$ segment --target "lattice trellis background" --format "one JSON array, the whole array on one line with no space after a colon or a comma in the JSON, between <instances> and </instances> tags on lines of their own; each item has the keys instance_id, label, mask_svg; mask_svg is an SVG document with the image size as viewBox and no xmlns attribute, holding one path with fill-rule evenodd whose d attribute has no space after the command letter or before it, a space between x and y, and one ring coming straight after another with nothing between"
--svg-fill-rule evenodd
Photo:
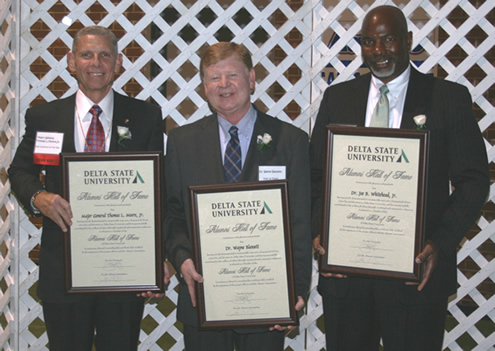
<instances>
[{"instance_id":1,"label":"lattice trellis background","mask_svg":"<svg viewBox=\"0 0 495 351\"><path fill-rule=\"evenodd\" d=\"M349 79L361 69L360 48L356 39L363 15L371 5L386 4L400 5L409 19L415 45L421 45L418 56L421 72L431 71L467 86L471 92L480 127L484 134L490 162L495 158L492 124L495 119L493 88L495 73L492 61L495 30L488 18L493 18L494 1L443 0L441 5L432 0L390 1L380 0L300 1L212 1L124 1L64 0L58 1L0 0L0 124L1 130L0 159L1 165L0 202L0 344L4 350L47 350L47 338L43 328L41 307L34 293L39 271L30 253L40 241L40 231L26 216L9 192L10 188L6 172L24 129L24 112L30 105L55 99L76 92L76 82L66 69L65 53L71 46L73 32L83 26L97 24L113 28L119 37L119 47L124 53L124 70L115 83L115 88L141 99L150 99L161 106L169 128L199 119L209 113L200 88L198 51L205 45L221 40L231 40L243 43L252 53L257 72L258 83L253 99L261 109L310 133L329 74L337 82ZM454 323L446 332L445 347L451 350L492 350L495 343L495 299L493 295L495 278L494 244L495 240L494 203L495 189L492 185L489 199L480 219L458 253L458 261L463 265L474 267L474 273L459 270L459 290L449 307ZM183 350L181 325L175 320L176 284L174 279L163 301L146 305L140 350ZM315 273L306 315L302 318L299 334L286 338L287 350L324 350L324 335L316 323L322 313L321 300L315 289L317 278ZM476 307L470 315L461 309L463 300ZM468 41L474 32L476 38Z\"/></svg>"}]
</instances>

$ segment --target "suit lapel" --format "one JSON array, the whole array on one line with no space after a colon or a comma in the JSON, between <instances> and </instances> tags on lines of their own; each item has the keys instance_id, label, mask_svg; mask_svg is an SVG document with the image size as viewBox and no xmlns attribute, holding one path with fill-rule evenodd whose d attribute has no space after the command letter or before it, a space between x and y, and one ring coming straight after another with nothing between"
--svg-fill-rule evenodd
<instances>
[{"instance_id":1,"label":"suit lapel","mask_svg":"<svg viewBox=\"0 0 495 351\"><path fill-rule=\"evenodd\" d=\"M249 147L246 156L239 181L254 181L258 179L257 176L258 170L256 166L259 164L258 153L256 147L256 136L261 135L265 133L269 133L269 130L264 129L263 124L261 121L261 112L256 112L258 113L257 117L251 138ZM255 171L256 175L253 174Z\"/></svg>"},{"instance_id":2,"label":"suit lapel","mask_svg":"<svg viewBox=\"0 0 495 351\"><path fill-rule=\"evenodd\" d=\"M199 133L198 140L195 144L200 146L197 152L199 156L198 161L204 164L207 163L209 164L201 171L204 172L204 179L208 181L211 184L216 184L225 182L224 177L224 173L223 162L221 152L219 132L219 127L216 114L203 118L199 124L199 128L201 128L201 132Z\"/></svg>"},{"instance_id":3,"label":"suit lapel","mask_svg":"<svg viewBox=\"0 0 495 351\"><path fill-rule=\"evenodd\" d=\"M266 133L270 134L274 138L278 138L278 131L271 127L270 119L272 118L257 110L257 117L254 128L245 162L241 174L240 181L257 181L259 178L259 165L263 165L267 159L273 159L272 153L276 151L272 148L266 149L262 152L258 151L257 138L258 135L263 135Z\"/></svg>"},{"instance_id":4,"label":"suit lapel","mask_svg":"<svg viewBox=\"0 0 495 351\"><path fill-rule=\"evenodd\" d=\"M415 129L416 127L413 118L414 117L421 114L426 114L426 111L429 104L429 97L431 96L431 92L429 92L429 85L425 83L425 76L420 73L411 66L411 73L407 90L402 119L400 128L405 129Z\"/></svg>"},{"instance_id":5,"label":"suit lapel","mask_svg":"<svg viewBox=\"0 0 495 351\"><path fill-rule=\"evenodd\" d=\"M126 107L125 99L118 93L114 92L114 107L112 119L112 130L109 152L126 151L118 144L119 138L117 131L117 126L127 126L131 123L130 118L125 117L127 114L128 110Z\"/></svg>"},{"instance_id":6,"label":"suit lapel","mask_svg":"<svg viewBox=\"0 0 495 351\"><path fill-rule=\"evenodd\" d=\"M366 111L368 98L371 79L371 74L366 74L368 75L363 76L359 83L355 85L354 89L355 93L353 100L357 102L359 101L364 103L342 104L351 106L352 113L350 113L349 120L351 123L349 124L355 125L359 127L364 127L366 119Z\"/></svg>"},{"instance_id":7,"label":"suit lapel","mask_svg":"<svg viewBox=\"0 0 495 351\"><path fill-rule=\"evenodd\" d=\"M75 94L66 99L65 103L61 103L56 114L56 118L58 119L58 123L55 124L58 126L60 132L64 134L63 145L62 152L76 152L75 145L74 132L75 124L74 126L75 116Z\"/></svg>"}]
</instances>

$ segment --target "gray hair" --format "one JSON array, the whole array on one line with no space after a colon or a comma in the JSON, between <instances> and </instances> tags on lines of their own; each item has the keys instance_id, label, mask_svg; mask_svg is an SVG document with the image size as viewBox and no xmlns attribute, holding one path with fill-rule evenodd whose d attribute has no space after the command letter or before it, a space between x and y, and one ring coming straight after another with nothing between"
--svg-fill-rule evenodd
<instances>
[{"instance_id":1,"label":"gray hair","mask_svg":"<svg viewBox=\"0 0 495 351\"><path fill-rule=\"evenodd\" d=\"M100 26L88 26L78 31L73 39L72 50L73 54L75 52L80 38L87 35L93 35L102 36L108 38L111 44L112 48L112 52L116 57L118 53L118 43L117 39L115 35L112 31L107 28Z\"/></svg>"}]
</instances>

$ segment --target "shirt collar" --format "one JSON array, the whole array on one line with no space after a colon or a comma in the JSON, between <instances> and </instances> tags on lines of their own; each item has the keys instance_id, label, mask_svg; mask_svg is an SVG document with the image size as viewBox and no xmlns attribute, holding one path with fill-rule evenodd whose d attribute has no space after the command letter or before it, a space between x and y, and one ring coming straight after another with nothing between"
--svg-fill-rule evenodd
<instances>
[{"instance_id":1,"label":"shirt collar","mask_svg":"<svg viewBox=\"0 0 495 351\"><path fill-rule=\"evenodd\" d=\"M410 75L411 68L409 64L406 69L397 77L388 83L386 84L389 90L389 93L393 96L397 96L400 92L408 83ZM377 93L384 84L381 80L372 75L372 84L373 88Z\"/></svg>"},{"instance_id":2,"label":"shirt collar","mask_svg":"<svg viewBox=\"0 0 495 351\"><path fill-rule=\"evenodd\" d=\"M257 113L255 108L251 105L248 111L244 117L238 122L236 126L238 129L238 135L245 137L251 137L257 117ZM229 130L233 125L223 118L217 114L218 124L219 122L220 129L223 133L226 140L230 140Z\"/></svg>"},{"instance_id":3,"label":"shirt collar","mask_svg":"<svg viewBox=\"0 0 495 351\"><path fill-rule=\"evenodd\" d=\"M104 126L107 125L111 125L113 113L114 101L114 93L112 88L109 92L97 105L102 109L102 113L100 116L100 120ZM93 102L79 89L76 94L76 107L77 113L80 117L82 122L90 121L92 117L89 112L91 108L95 103Z\"/></svg>"}]
</instances>

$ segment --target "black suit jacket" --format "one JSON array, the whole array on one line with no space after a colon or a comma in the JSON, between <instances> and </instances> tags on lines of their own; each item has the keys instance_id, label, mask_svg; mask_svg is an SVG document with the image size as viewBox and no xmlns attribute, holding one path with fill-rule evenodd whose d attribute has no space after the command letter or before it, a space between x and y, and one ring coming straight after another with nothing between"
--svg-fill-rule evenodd
<instances>
[{"instance_id":1,"label":"black suit jacket","mask_svg":"<svg viewBox=\"0 0 495 351\"><path fill-rule=\"evenodd\" d=\"M204 185L225 183L219 135L219 127L216 115L211 115L191 124L172 130L168 135L166 161L166 182L167 212L165 220L165 246L168 258L179 273L182 263L189 258L193 259L191 216L189 206L188 187L192 185ZM311 277L310 189L308 137L306 133L291 125L257 111L257 118L240 180L242 182L258 180L258 165L285 165L288 184L296 281L296 293L304 298L308 290ZM190 325L197 325L197 311L192 307L187 289L182 283L179 294L178 319ZM268 133L273 137L271 148L262 153L257 151L256 136Z\"/></svg>"},{"instance_id":2,"label":"black suit jacket","mask_svg":"<svg viewBox=\"0 0 495 351\"><path fill-rule=\"evenodd\" d=\"M486 152L478 125L473 115L471 96L464 86L423 74L412 68L400 128L415 129L414 116L423 114L427 117L426 126L430 133L429 169L427 191L426 224L426 239L435 242L440 248L440 259L431 279L426 286L423 294L417 293L415 287L407 287L401 282L397 282L397 290L406 302L413 302L453 294L456 290L456 249L462 239L478 217L488 192L489 180ZM364 126L371 75L367 74L353 80L330 87L325 91L312 136L311 141L312 200L313 210L313 237L321 232L322 179L323 155L326 133L325 126L329 124L343 124ZM319 289L322 293L346 294L346 280L326 279L320 276ZM449 178L455 190L450 194Z\"/></svg>"},{"instance_id":3,"label":"black suit jacket","mask_svg":"<svg viewBox=\"0 0 495 351\"><path fill-rule=\"evenodd\" d=\"M19 201L27 211L32 212L30 201L34 193L41 189L57 194L61 194L61 172L59 166L43 166L46 171L44 187L39 177L42 166L33 164L33 157L34 145L37 131L59 132L64 134L62 152L75 152L74 135L75 95L28 109L26 113L26 130L12 163L8 171L12 189ZM114 114L112 122L112 131L110 152L150 151L163 151L163 128L161 112L159 108L143 101L124 96L114 92ZM63 258L63 238L61 229L49 218L44 217L40 252L40 273L37 294L42 300L50 302L63 302L74 301L78 298L65 295L64 265ZM127 126L132 134L132 139L123 141L123 146L118 144L117 126Z\"/></svg>"}]
</instances>

